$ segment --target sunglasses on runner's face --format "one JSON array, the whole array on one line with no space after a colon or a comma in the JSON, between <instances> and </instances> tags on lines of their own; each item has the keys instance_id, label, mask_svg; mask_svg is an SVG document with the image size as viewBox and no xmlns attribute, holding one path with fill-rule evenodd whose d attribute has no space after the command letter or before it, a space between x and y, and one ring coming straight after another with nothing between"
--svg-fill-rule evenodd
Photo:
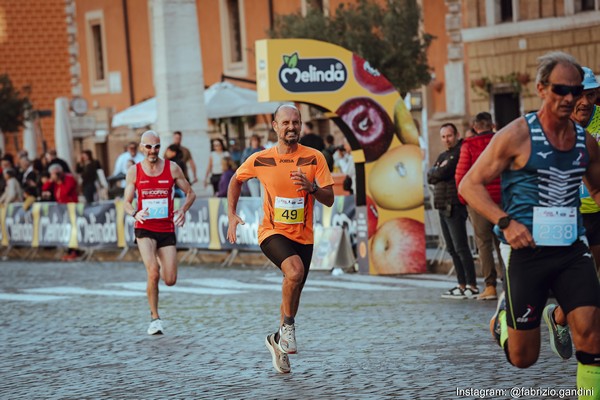
<instances>
[{"instance_id":1,"label":"sunglasses on runner's face","mask_svg":"<svg viewBox=\"0 0 600 400\"><path fill-rule=\"evenodd\" d=\"M145 149L150 150L160 149L161 146L160 143L152 145L153 144L146 144L142 143L142 145Z\"/></svg>"},{"instance_id":2,"label":"sunglasses on runner's face","mask_svg":"<svg viewBox=\"0 0 600 400\"><path fill-rule=\"evenodd\" d=\"M560 96L565 96L571 93L575 97L582 96L584 89L584 85L574 85L574 86L558 84L550 84L552 92Z\"/></svg>"}]
</instances>

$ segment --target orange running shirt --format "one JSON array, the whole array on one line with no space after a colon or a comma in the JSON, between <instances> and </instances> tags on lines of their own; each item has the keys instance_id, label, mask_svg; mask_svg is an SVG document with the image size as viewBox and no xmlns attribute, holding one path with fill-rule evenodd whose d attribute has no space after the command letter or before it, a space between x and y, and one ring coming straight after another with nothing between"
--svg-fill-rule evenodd
<instances>
[{"instance_id":1,"label":"orange running shirt","mask_svg":"<svg viewBox=\"0 0 600 400\"><path fill-rule=\"evenodd\" d=\"M268 237L275 234L281 234L292 240L302 244L313 244L313 215L314 197L305 191L296 191L300 187L294 184L290 176L291 172L301 170L311 182L316 181L319 187L332 186L334 182L324 157L320 151L298 144L298 148L294 153L286 154L278 154L276 146L253 154L237 169L236 176L240 183L251 178L258 178L262 183L264 190L263 210L264 214L263 220L258 229L258 238L259 244Z\"/></svg>"}]
</instances>

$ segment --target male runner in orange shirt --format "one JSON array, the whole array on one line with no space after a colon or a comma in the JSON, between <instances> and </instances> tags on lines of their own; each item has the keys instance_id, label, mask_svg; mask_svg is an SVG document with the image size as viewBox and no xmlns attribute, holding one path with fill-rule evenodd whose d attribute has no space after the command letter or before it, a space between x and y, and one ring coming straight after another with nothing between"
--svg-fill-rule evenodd
<instances>
[{"instance_id":1,"label":"male runner in orange shirt","mask_svg":"<svg viewBox=\"0 0 600 400\"><path fill-rule=\"evenodd\" d=\"M275 111L272 125L278 136L278 143L271 148L253 154L240 166L230 182L228 190L228 212L229 216L228 239L231 243L235 243L237 225L245 222L235 213L243 182L252 178L258 178L264 187L264 218L258 229L258 240L263 252L283 273L280 328L277 332L266 336L265 343L271 354L274 368L281 373L289 373L291 369L288 356L297 352L294 321L298 308L302 289L308 275L313 249L313 207L316 200L329 207L334 203L333 180L324 157L319 151L303 146L298 143L302 123L298 109L292 105L282 105Z\"/></svg>"}]
</instances>

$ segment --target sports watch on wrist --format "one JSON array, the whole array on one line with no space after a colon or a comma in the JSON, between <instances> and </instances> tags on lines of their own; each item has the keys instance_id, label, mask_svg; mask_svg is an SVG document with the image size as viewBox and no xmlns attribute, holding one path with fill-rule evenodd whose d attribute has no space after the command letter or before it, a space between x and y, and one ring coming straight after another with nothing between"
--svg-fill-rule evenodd
<instances>
[{"instance_id":1,"label":"sports watch on wrist","mask_svg":"<svg viewBox=\"0 0 600 400\"><path fill-rule=\"evenodd\" d=\"M505 229L509 226L510 222L512 219L511 217L507 215L499 219L497 224L500 230L504 230Z\"/></svg>"},{"instance_id":2,"label":"sports watch on wrist","mask_svg":"<svg viewBox=\"0 0 600 400\"><path fill-rule=\"evenodd\" d=\"M317 192L319 188L316 182L313 182L312 189L309 193L309 194L313 194Z\"/></svg>"}]
</instances>

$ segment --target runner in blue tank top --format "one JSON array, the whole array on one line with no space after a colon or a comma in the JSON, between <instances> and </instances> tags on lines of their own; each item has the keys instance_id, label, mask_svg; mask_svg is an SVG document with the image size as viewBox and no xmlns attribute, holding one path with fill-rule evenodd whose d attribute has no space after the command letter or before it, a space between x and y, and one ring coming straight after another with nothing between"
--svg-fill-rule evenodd
<instances>
[{"instance_id":1,"label":"runner in blue tank top","mask_svg":"<svg viewBox=\"0 0 600 400\"><path fill-rule=\"evenodd\" d=\"M496 229L503 244L502 250L506 268L504 274L504 293L499 299L497 311L490 322L490 328L495 339L504 350L508 361L519 368L527 368L536 362L540 349L540 322L550 289L563 309L572 332L578 362L577 385L583 394L580 398L600 399L600 288L591 254L585 238L579 208L579 186L583 179L595 201L600 203L600 151L594 139L569 119L576 101L582 94L583 70L573 57L561 52L553 52L540 57L536 81L537 92L543 101L539 111L515 120L497 134L460 184L459 192L475 210L497 225ZM503 204L501 209L490 197L484 185L502 175Z\"/></svg>"}]
</instances>

